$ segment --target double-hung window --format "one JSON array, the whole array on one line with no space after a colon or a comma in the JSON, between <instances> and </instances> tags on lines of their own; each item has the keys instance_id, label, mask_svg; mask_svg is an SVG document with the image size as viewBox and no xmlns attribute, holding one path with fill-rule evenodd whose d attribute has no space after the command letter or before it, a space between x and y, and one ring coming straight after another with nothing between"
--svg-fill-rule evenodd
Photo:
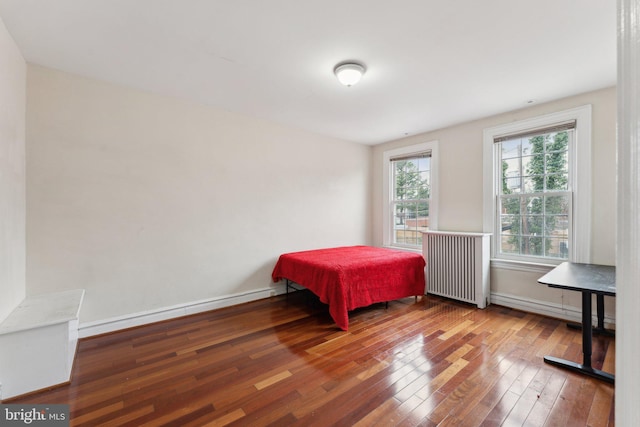
<instances>
[{"instance_id":1,"label":"double-hung window","mask_svg":"<svg viewBox=\"0 0 640 427\"><path fill-rule=\"evenodd\" d=\"M485 199L485 230L493 233L492 253L493 259L544 264L556 264L563 261L588 262L589 255L590 179L590 107L577 109L485 130L485 196L489 193L491 200Z\"/></svg>"},{"instance_id":2,"label":"double-hung window","mask_svg":"<svg viewBox=\"0 0 640 427\"><path fill-rule=\"evenodd\" d=\"M417 246L421 244L421 232L429 229L429 212L431 156L430 151L404 157L391 159L391 166L393 177L393 198L391 202L393 218L393 245Z\"/></svg>"},{"instance_id":3,"label":"double-hung window","mask_svg":"<svg viewBox=\"0 0 640 427\"><path fill-rule=\"evenodd\" d=\"M413 249L421 249L422 241L422 232L431 229L435 229L434 222L438 217L434 214L435 198L437 188L435 180L437 143L432 142L384 152L385 205L383 217L385 225L384 241L385 245Z\"/></svg>"},{"instance_id":4,"label":"double-hung window","mask_svg":"<svg viewBox=\"0 0 640 427\"><path fill-rule=\"evenodd\" d=\"M571 183L569 179L569 145L573 143L575 135L575 121L550 128L539 129L529 133L502 137L494 139L500 172L500 183L498 190L496 219L499 236L497 247L498 256L503 256L568 259L571 230Z\"/></svg>"}]
</instances>

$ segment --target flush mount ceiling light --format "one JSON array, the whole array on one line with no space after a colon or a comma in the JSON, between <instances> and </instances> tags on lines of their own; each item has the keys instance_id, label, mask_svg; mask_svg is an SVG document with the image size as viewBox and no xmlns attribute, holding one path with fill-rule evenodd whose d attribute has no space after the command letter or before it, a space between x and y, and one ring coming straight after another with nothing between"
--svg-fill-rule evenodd
<instances>
[{"instance_id":1,"label":"flush mount ceiling light","mask_svg":"<svg viewBox=\"0 0 640 427\"><path fill-rule=\"evenodd\" d=\"M361 78L365 71L365 67L361 64L354 62L346 62L338 64L334 69L334 72L339 81L344 85L349 87L359 82Z\"/></svg>"}]
</instances>

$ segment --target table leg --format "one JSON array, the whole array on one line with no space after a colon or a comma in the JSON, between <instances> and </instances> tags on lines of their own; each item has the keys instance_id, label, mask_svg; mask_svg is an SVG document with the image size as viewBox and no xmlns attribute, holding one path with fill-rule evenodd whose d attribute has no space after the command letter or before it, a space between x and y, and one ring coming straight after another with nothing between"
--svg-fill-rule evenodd
<instances>
[{"instance_id":1,"label":"table leg","mask_svg":"<svg viewBox=\"0 0 640 427\"><path fill-rule=\"evenodd\" d=\"M562 367L573 371L591 376L605 381L610 383L614 383L615 376L608 373L597 369L593 369L591 365L592 347L592 327L591 322L592 316L591 293L587 291L582 291L582 329L583 351L583 362L582 364L551 356L545 356L544 361L555 366Z\"/></svg>"},{"instance_id":2,"label":"table leg","mask_svg":"<svg viewBox=\"0 0 640 427\"><path fill-rule=\"evenodd\" d=\"M583 290L582 295L582 329L583 351L583 366L591 368L592 344L592 312L591 293Z\"/></svg>"},{"instance_id":3,"label":"table leg","mask_svg":"<svg viewBox=\"0 0 640 427\"><path fill-rule=\"evenodd\" d=\"M597 326L592 328L592 334L595 335L615 336L615 330L606 329L604 325L604 295L598 294L596 295L597 307ZM574 329L582 329L582 325L577 323L567 323L567 327Z\"/></svg>"},{"instance_id":4,"label":"table leg","mask_svg":"<svg viewBox=\"0 0 640 427\"><path fill-rule=\"evenodd\" d=\"M615 331L613 330L605 329L604 322L604 311L605 313L604 304L604 295L599 294L596 296L597 304L597 326L593 330L593 334L596 334L608 336L615 336Z\"/></svg>"}]
</instances>

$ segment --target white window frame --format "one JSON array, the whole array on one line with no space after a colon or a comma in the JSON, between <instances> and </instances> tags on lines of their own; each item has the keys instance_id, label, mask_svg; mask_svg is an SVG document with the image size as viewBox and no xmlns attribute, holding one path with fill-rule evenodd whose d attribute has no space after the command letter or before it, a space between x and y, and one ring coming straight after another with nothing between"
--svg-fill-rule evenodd
<instances>
[{"instance_id":1,"label":"white window frame","mask_svg":"<svg viewBox=\"0 0 640 427\"><path fill-rule=\"evenodd\" d=\"M569 262L587 263L591 262L591 208L592 190L591 153L592 109L590 104L580 107L484 129L483 135L483 188L484 192L483 205L483 232L492 233L491 252L492 266L512 269L535 270L536 266L558 264L564 260L542 259L538 262L529 262L523 255L522 260L514 260L514 256L500 257L498 253L497 222L496 205L498 201L500 174L496 164L498 155L494 141L497 137L548 127L555 124L575 120L576 124L574 141L569 150L569 172L573 196L571 217L573 226L570 244Z\"/></svg>"},{"instance_id":2,"label":"white window frame","mask_svg":"<svg viewBox=\"0 0 640 427\"><path fill-rule=\"evenodd\" d=\"M397 245L393 243L393 217L392 213L393 185L392 181L393 175L391 168L391 159L395 157L417 155L429 151L431 152L430 200L429 207L429 230L438 230L438 164L439 160L438 149L438 141L436 140L395 149L389 150L383 152L383 163L382 167L383 173L383 195L382 200L383 204L382 208L383 230L383 245L389 247L419 251L423 251L421 247L412 248L402 245Z\"/></svg>"}]
</instances>

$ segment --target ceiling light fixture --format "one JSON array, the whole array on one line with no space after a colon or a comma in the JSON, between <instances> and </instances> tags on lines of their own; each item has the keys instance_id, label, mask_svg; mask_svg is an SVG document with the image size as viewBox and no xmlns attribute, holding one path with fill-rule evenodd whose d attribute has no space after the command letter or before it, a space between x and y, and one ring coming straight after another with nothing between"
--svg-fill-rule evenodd
<instances>
[{"instance_id":1,"label":"ceiling light fixture","mask_svg":"<svg viewBox=\"0 0 640 427\"><path fill-rule=\"evenodd\" d=\"M354 62L344 62L339 64L334 68L334 72L339 81L344 85L349 87L359 82L365 72L365 67L361 64Z\"/></svg>"}]
</instances>

